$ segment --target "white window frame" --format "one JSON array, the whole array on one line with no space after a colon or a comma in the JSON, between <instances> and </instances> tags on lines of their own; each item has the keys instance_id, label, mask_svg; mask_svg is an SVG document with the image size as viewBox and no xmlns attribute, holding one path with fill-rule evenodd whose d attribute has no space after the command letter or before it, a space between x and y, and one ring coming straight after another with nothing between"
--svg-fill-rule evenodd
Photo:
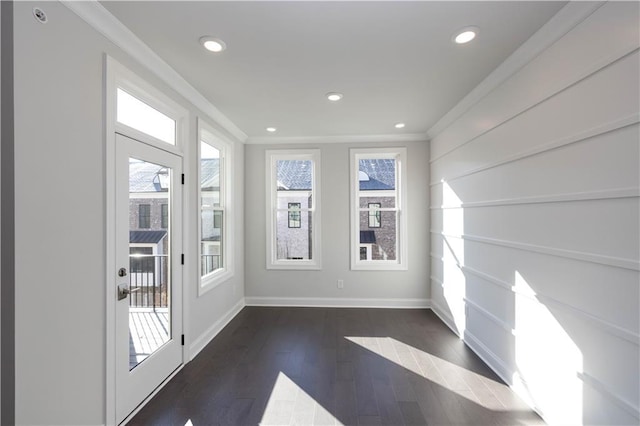
<instances>
[{"instance_id":1,"label":"white window frame","mask_svg":"<svg viewBox=\"0 0 640 426\"><path fill-rule=\"evenodd\" d=\"M407 239L408 235L407 230L407 151L405 147L390 147L388 148L374 148L350 149L350 173L351 189L350 194L351 238L351 270L408 270L407 254L408 246ZM381 212L388 211L396 212L397 221L396 232L396 260L360 260L360 229L360 212L370 210L366 208L360 208L359 201L360 195L359 174L359 159L396 159L396 208L388 208L382 207L377 210Z\"/></svg>"},{"instance_id":2,"label":"white window frame","mask_svg":"<svg viewBox=\"0 0 640 426\"><path fill-rule=\"evenodd\" d=\"M266 186L266 268L276 270L318 270L322 269L321 236L321 177L320 173L321 167L321 154L319 149L304 149L286 150L265 150ZM279 210L284 211L289 209L278 209L277 190L277 170L276 165L278 160L299 160L312 162L312 205L309 209L301 208L300 215L307 211L311 212L312 234L312 259L305 260L293 259L277 259L276 235L277 231L277 214Z\"/></svg>"},{"instance_id":3,"label":"white window frame","mask_svg":"<svg viewBox=\"0 0 640 426\"><path fill-rule=\"evenodd\" d=\"M114 111L109 111L113 121L113 131L119 133L180 156L184 156L184 141L188 139L188 111L182 106L128 69L109 57L109 78L113 93L108 93L112 100L110 102ZM118 88L123 90L129 94L175 121L176 125L175 144L164 141L144 132L117 121L117 99L116 92Z\"/></svg>"},{"instance_id":4,"label":"white window frame","mask_svg":"<svg viewBox=\"0 0 640 426\"><path fill-rule=\"evenodd\" d=\"M197 222L198 226L197 241L198 265L197 272L199 279L198 296L202 295L230 279L234 276L234 225L232 175L233 155L232 145L224 137L205 121L198 117L197 169ZM223 220L221 250L221 254L224 266L204 276L201 275L201 266L202 246L201 237L202 233L201 210L201 170L200 159L202 141L220 151L220 207L213 210L223 210Z\"/></svg>"}]
</instances>

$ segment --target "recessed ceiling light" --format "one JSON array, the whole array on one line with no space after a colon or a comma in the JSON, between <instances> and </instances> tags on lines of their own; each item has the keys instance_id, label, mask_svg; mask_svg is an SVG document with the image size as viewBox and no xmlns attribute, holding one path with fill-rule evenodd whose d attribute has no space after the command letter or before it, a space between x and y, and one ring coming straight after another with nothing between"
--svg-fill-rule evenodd
<instances>
[{"instance_id":1,"label":"recessed ceiling light","mask_svg":"<svg viewBox=\"0 0 640 426\"><path fill-rule=\"evenodd\" d=\"M478 32L478 27L466 27L457 32L453 37L453 41L458 44L464 44L469 42L473 40L476 36Z\"/></svg>"},{"instance_id":2,"label":"recessed ceiling light","mask_svg":"<svg viewBox=\"0 0 640 426\"><path fill-rule=\"evenodd\" d=\"M267 131L272 133L276 131L278 129L274 127L267 127L266 130Z\"/></svg>"},{"instance_id":3,"label":"recessed ceiling light","mask_svg":"<svg viewBox=\"0 0 640 426\"><path fill-rule=\"evenodd\" d=\"M393 126L397 129L400 129L405 127L405 123L403 123L399 122L401 123L397 123Z\"/></svg>"},{"instance_id":4,"label":"recessed ceiling light","mask_svg":"<svg viewBox=\"0 0 640 426\"><path fill-rule=\"evenodd\" d=\"M204 47L206 49L212 52L217 53L224 51L226 48L226 44L221 40L217 38L209 36L202 36L199 41Z\"/></svg>"},{"instance_id":5,"label":"recessed ceiling light","mask_svg":"<svg viewBox=\"0 0 640 426\"><path fill-rule=\"evenodd\" d=\"M343 97L344 96L340 93L334 92L330 92L326 94L327 99L330 101L335 102L341 100Z\"/></svg>"}]
</instances>

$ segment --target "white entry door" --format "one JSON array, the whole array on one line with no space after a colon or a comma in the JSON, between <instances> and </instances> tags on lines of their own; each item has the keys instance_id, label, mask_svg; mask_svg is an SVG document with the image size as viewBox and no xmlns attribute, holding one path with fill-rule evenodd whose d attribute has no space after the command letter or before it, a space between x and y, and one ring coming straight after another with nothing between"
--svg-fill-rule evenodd
<instances>
[{"instance_id":1,"label":"white entry door","mask_svg":"<svg viewBox=\"0 0 640 426\"><path fill-rule=\"evenodd\" d=\"M182 182L182 159L174 154L121 135L116 135L116 164L115 173L116 213L115 240L116 278L113 295L116 300L115 326L116 332L116 420L119 424L182 363Z\"/></svg>"}]
</instances>

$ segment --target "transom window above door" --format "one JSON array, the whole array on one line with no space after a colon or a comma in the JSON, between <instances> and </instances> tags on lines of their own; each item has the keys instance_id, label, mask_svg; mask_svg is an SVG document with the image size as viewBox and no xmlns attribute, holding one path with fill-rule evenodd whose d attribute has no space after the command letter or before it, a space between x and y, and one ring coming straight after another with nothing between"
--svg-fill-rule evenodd
<instances>
[{"instance_id":1,"label":"transom window above door","mask_svg":"<svg viewBox=\"0 0 640 426\"><path fill-rule=\"evenodd\" d=\"M117 88L117 115L116 119L120 123L151 136L157 139L172 145L176 145L176 120L175 120L121 88Z\"/></svg>"}]
</instances>

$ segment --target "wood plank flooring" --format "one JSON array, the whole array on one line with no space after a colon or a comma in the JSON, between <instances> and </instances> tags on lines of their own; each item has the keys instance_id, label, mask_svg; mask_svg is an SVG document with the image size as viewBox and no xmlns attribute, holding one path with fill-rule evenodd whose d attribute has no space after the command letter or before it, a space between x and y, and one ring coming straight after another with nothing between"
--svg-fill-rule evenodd
<instances>
[{"instance_id":1,"label":"wood plank flooring","mask_svg":"<svg viewBox=\"0 0 640 426\"><path fill-rule=\"evenodd\" d=\"M169 312L168 308L140 308L130 307L129 312L129 365L130 369L134 368L137 364L143 361L156 350L169 341Z\"/></svg>"},{"instance_id":2,"label":"wood plank flooring","mask_svg":"<svg viewBox=\"0 0 640 426\"><path fill-rule=\"evenodd\" d=\"M540 425L544 422L533 412L471 351L429 310L298 308L271 308L247 307L190 363L185 366L131 421L130 425L370 425Z\"/></svg>"}]
</instances>

